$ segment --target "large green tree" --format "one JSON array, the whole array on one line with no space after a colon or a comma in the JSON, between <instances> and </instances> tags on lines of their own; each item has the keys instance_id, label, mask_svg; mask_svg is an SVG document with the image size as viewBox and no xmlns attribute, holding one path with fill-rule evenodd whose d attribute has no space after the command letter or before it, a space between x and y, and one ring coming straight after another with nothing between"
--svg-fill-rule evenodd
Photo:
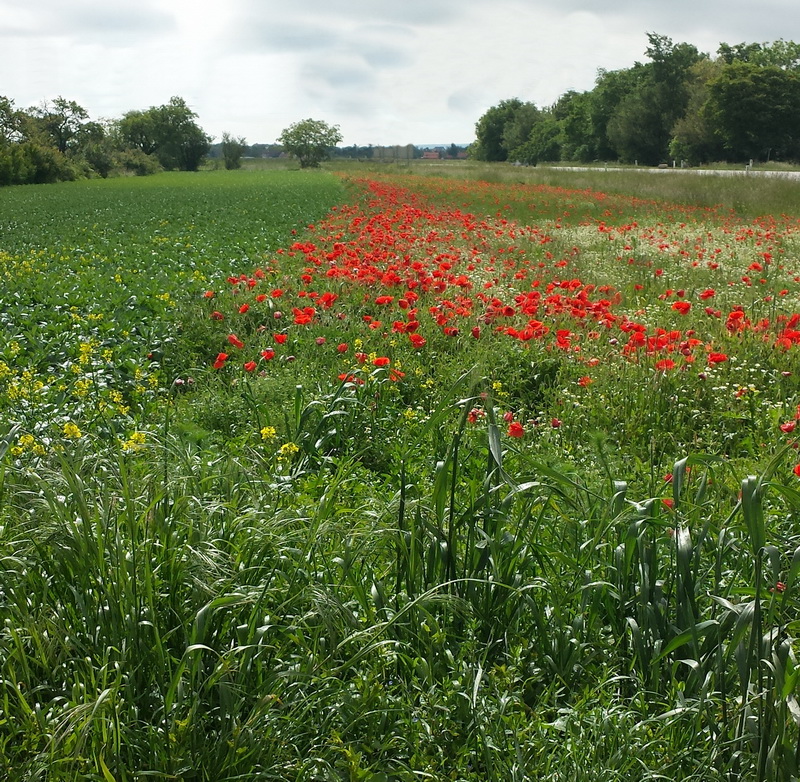
<instances>
[{"instance_id":1,"label":"large green tree","mask_svg":"<svg viewBox=\"0 0 800 782\"><path fill-rule=\"evenodd\" d=\"M535 126L542 118L542 113L532 102L525 102L520 105L503 127L502 140L502 146L506 153L506 159L513 160L518 159L516 151L527 143Z\"/></svg>"},{"instance_id":2,"label":"large green tree","mask_svg":"<svg viewBox=\"0 0 800 782\"><path fill-rule=\"evenodd\" d=\"M64 154L56 145L56 140L43 123L41 113L16 109L13 100L0 95L0 185L53 183L57 181L74 179L77 175L77 171Z\"/></svg>"},{"instance_id":3,"label":"large green tree","mask_svg":"<svg viewBox=\"0 0 800 782\"><path fill-rule=\"evenodd\" d=\"M585 143L588 148L585 154L592 154L589 159L606 160L616 160L619 156L618 149L610 138L609 127L620 105L638 86L645 77L644 66L638 63L631 68L613 71L599 70L595 86L589 95L587 110L589 130ZM580 146L577 136L572 136L571 143L575 146Z\"/></svg>"},{"instance_id":4,"label":"large green tree","mask_svg":"<svg viewBox=\"0 0 800 782\"><path fill-rule=\"evenodd\" d=\"M516 98L502 100L499 104L488 109L480 118L476 124L476 141L470 149L471 156L478 160L491 162L509 160L509 143L518 145L526 141L537 113L534 104L527 104Z\"/></svg>"},{"instance_id":5,"label":"large green tree","mask_svg":"<svg viewBox=\"0 0 800 782\"><path fill-rule=\"evenodd\" d=\"M23 113L14 107L14 101L4 96L0 96L0 145L18 142L22 139L22 135Z\"/></svg>"},{"instance_id":6,"label":"large green tree","mask_svg":"<svg viewBox=\"0 0 800 782\"><path fill-rule=\"evenodd\" d=\"M330 125L323 121L308 118L295 123L284 129L277 140L289 154L298 159L302 168L319 167L320 163L329 158L331 150L342 141L342 136L338 125Z\"/></svg>"},{"instance_id":7,"label":"large green tree","mask_svg":"<svg viewBox=\"0 0 800 782\"><path fill-rule=\"evenodd\" d=\"M225 168L229 170L237 169L241 167L241 158L244 152L247 148L247 143L244 137L236 138L227 132L223 132L221 144L221 150Z\"/></svg>"},{"instance_id":8,"label":"large green tree","mask_svg":"<svg viewBox=\"0 0 800 782\"><path fill-rule=\"evenodd\" d=\"M780 39L771 43L741 43L732 46L726 43L721 43L717 51L721 60L728 64L738 61L760 66L775 66L785 70L800 70L800 44Z\"/></svg>"},{"instance_id":9,"label":"large green tree","mask_svg":"<svg viewBox=\"0 0 800 782\"><path fill-rule=\"evenodd\" d=\"M649 45L645 51L651 62L639 67L639 78L635 86L621 99L608 123L608 137L621 159L631 162L635 160L647 164L655 164L666 160L669 153L669 146L675 124L685 113L689 98L688 82L692 66L704 57L695 47L687 43L674 44L668 37L652 33L648 35Z\"/></svg>"},{"instance_id":10,"label":"large green tree","mask_svg":"<svg viewBox=\"0 0 800 782\"><path fill-rule=\"evenodd\" d=\"M741 160L753 159L768 160L772 158L797 159L800 155L800 73L773 65L760 66L750 62L736 60L725 66L719 76L708 84L709 96L706 110L716 132L723 142L726 150L732 159Z\"/></svg>"},{"instance_id":11,"label":"large green tree","mask_svg":"<svg viewBox=\"0 0 800 782\"><path fill-rule=\"evenodd\" d=\"M685 161L692 165L707 163L724 159L725 153L721 139L709 117L708 109L709 83L720 74L724 66L721 59L714 60L706 59L698 62L691 68L687 86L689 95L685 114L674 124L670 146L670 155L673 159Z\"/></svg>"},{"instance_id":12,"label":"large green tree","mask_svg":"<svg viewBox=\"0 0 800 782\"><path fill-rule=\"evenodd\" d=\"M558 124L560 131L558 138L560 159L565 160L573 160L583 162L588 162L597 158L596 145L592 136L592 128L590 120L591 94L586 92L567 91L553 106L551 112L552 117Z\"/></svg>"},{"instance_id":13,"label":"large green tree","mask_svg":"<svg viewBox=\"0 0 800 782\"><path fill-rule=\"evenodd\" d=\"M542 161L552 162L561 159L561 148L562 128L561 124L552 113L544 113L540 120L536 123L529 133L527 141L513 150L512 155L514 160L527 165L535 165Z\"/></svg>"},{"instance_id":14,"label":"large green tree","mask_svg":"<svg viewBox=\"0 0 800 782\"><path fill-rule=\"evenodd\" d=\"M79 136L84 124L89 119L88 111L74 101L70 101L60 96L51 101L44 103L40 106L29 109L27 113L29 121L33 124L32 133L38 133L47 138L56 149L64 155Z\"/></svg>"},{"instance_id":15,"label":"large green tree","mask_svg":"<svg viewBox=\"0 0 800 782\"><path fill-rule=\"evenodd\" d=\"M210 148L211 140L196 123L197 114L191 110L181 97L173 97L169 103L142 111L130 111L118 122L117 131L124 143L140 150L147 155L153 155L165 169L196 171Z\"/></svg>"}]
</instances>

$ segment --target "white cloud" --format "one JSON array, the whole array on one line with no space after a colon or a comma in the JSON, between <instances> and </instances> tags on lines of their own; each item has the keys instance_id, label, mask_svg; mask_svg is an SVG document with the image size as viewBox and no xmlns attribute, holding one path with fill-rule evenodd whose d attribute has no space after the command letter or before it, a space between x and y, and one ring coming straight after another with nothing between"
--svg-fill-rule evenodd
<instances>
[{"instance_id":1,"label":"white cloud","mask_svg":"<svg viewBox=\"0 0 800 782\"><path fill-rule=\"evenodd\" d=\"M23 107L60 95L78 102L95 118L120 116L124 111L163 103L178 94L198 113L201 126L218 138L224 129L253 141L273 141L289 123L310 116L341 125L345 143L372 144L470 142L476 120L491 105L513 96L548 106L567 90L591 90L598 68L613 70L645 60L646 32L658 32L713 54L720 43L759 42L785 37L786 20L794 13L794 0L763 0L756 13L751 2L710 0L702 4L681 0L668 4L660 0L496 0L491 4L477 0L406 0L402 3L379 0L237 0L206 7L189 0L0 0L0 75L4 94Z\"/></svg>"},{"instance_id":2,"label":"white cloud","mask_svg":"<svg viewBox=\"0 0 800 782\"><path fill-rule=\"evenodd\" d=\"M106 43L130 45L176 29L176 21L167 4L159 3L155 0L117 0L113 3L94 0L40 0L33 2L26 0L3 0L0 4L0 14L5 22L0 29L0 37L25 37L32 39L55 37L87 42Z\"/></svg>"}]
</instances>

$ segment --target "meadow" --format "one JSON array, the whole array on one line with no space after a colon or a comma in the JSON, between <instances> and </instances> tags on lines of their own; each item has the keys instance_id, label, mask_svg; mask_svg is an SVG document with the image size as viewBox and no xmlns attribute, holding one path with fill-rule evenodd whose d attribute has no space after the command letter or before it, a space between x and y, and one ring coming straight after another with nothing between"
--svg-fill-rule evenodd
<instances>
[{"instance_id":1,"label":"meadow","mask_svg":"<svg viewBox=\"0 0 800 782\"><path fill-rule=\"evenodd\" d=\"M629 173L611 191L602 180L503 168L369 168L351 165L341 172L222 171L0 189L0 773L13 780L553 780L794 780L800 773L797 643L800 558L800 458L794 432L800 418L800 214L788 185L677 180Z\"/></svg>"}]
</instances>

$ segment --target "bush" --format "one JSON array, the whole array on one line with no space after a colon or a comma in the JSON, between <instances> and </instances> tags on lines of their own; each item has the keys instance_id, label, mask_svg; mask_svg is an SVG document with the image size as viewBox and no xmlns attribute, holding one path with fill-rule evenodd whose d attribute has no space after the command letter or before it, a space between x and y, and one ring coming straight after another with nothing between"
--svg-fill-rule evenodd
<instances>
[{"instance_id":1,"label":"bush","mask_svg":"<svg viewBox=\"0 0 800 782\"><path fill-rule=\"evenodd\" d=\"M143 176L157 173L161 171L162 167L158 161L153 155L149 155L138 149L130 148L120 152L118 156L118 163L124 172L133 174L137 176Z\"/></svg>"},{"instance_id":2,"label":"bush","mask_svg":"<svg viewBox=\"0 0 800 782\"><path fill-rule=\"evenodd\" d=\"M0 147L0 185L27 184L40 184L74 180L76 176L75 170L65 156L56 149L33 142L24 142L17 144Z\"/></svg>"}]
</instances>

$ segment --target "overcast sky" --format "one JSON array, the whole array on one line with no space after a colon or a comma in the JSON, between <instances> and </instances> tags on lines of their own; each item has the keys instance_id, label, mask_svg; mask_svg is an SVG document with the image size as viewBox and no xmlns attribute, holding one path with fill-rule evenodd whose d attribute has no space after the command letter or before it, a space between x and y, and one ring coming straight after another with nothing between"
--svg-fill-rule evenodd
<instances>
[{"instance_id":1,"label":"overcast sky","mask_svg":"<svg viewBox=\"0 0 800 782\"><path fill-rule=\"evenodd\" d=\"M474 139L474 124L486 109L505 98L517 97L546 107L568 90L590 91L599 68L614 70L645 60L646 32L656 32L714 55L719 44L800 39L797 0L423 0L226 0L218 5L195 0L0 0L0 92L22 109L59 96L79 102L94 119L120 117L125 111L164 104L173 96L182 96L198 115L198 124L218 140L224 130L253 142L272 142L289 123L309 117L340 125L345 144L468 143Z\"/></svg>"}]
</instances>

